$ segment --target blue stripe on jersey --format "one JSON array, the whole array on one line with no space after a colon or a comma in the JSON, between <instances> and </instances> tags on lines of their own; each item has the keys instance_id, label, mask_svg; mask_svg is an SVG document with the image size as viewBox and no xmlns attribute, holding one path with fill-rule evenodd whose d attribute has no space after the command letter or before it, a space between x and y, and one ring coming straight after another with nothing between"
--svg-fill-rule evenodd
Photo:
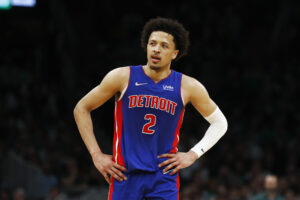
<instances>
[{"instance_id":1,"label":"blue stripe on jersey","mask_svg":"<svg viewBox=\"0 0 300 200\"><path fill-rule=\"evenodd\" d=\"M121 139L121 149L124 162L128 172L137 170L150 171L157 171L159 163L167 159L158 159L157 156L164 153L177 152L177 147L178 139L175 133L179 133L182 117L181 115L184 108L181 95L181 82L182 74L172 70L170 75L166 78L156 83L149 77L145 73L142 66L131 66L129 83L126 91L121 100L122 102L122 117L123 121Z\"/></svg>"}]
</instances>

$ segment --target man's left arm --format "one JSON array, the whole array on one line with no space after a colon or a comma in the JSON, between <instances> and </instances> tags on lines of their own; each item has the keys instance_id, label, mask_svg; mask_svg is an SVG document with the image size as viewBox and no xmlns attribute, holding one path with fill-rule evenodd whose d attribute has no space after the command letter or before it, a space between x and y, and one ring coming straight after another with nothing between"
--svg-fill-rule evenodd
<instances>
[{"instance_id":1,"label":"man's left arm","mask_svg":"<svg viewBox=\"0 0 300 200\"><path fill-rule=\"evenodd\" d=\"M169 159L159 164L159 167L168 166L162 172L166 172L172 169L171 175L177 173L181 169L185 168L191 165L200 157L219 141L218 140L225 134L227 128L227 121L225 117L219 108L209 96L208 92L202 84L195 79L187 76L183 75L182 84L182 97L185 103L189 103L190 102L197 110L210 124L204 136L190 151L185 153L181 152L177 152L176 154L170 154L170 153L157 156L160 158L165 157L169 158Z\"/></svg>"}]
</instances>

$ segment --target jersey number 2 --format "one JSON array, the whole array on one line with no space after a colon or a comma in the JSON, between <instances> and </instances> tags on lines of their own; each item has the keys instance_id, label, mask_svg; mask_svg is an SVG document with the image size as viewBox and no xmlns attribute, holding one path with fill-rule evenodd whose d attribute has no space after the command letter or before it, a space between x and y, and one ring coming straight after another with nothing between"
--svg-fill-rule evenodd
<instances>
[{"instance_id":1,"label":"jersey number 2","mask_svg":"<svg viewBox=\"0 0 300 200\"><path fill-rule=\"evenodd\" d=\"M154 134L155 130L149 129L156 125L156 116L153 114L146 114L144 117L145 120L149 120L149 122L148 122L143 126L142 133L147 134Z\"/></svg>"}]
</instances>

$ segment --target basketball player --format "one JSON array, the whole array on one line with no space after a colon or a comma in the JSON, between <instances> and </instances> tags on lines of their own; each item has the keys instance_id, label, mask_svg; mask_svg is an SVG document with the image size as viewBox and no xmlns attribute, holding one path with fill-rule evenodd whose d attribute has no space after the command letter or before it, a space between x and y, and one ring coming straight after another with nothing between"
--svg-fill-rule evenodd
<instances>
[{"instance_id":1,"label":"basketball player","mask_svg":"<svg viewBox=\"0 0 300 200\"><path fill-rule=\"evenodd\" d=\"M219 108L209 96L204 86L195 79L177 72L171 69L171 63L186 54L189 43L188 33L180 23L174 20L163 18L149 20L144 27L141 40L142 46L146 49L148 62L144 65L123 67L112 70L104 78L101 83L79 101L74 110L74 115L80 134L92 157L94 164L110 185L110 189L108 199L119 200L137 200L148 199L175 200L179 199L179 180L178 171L191 165L206 152L223 136L227 129L227 121ZM95 138L90 112L102 105L113 96L115 97L115 109L114 113L115 125L113 147L113 155L108 155L102 152ZM177 152L177 145L179 141L179 133L183 118L185 105L191 103L210 124L203 138L189 152Z\"/></svg>"}]
</instances>

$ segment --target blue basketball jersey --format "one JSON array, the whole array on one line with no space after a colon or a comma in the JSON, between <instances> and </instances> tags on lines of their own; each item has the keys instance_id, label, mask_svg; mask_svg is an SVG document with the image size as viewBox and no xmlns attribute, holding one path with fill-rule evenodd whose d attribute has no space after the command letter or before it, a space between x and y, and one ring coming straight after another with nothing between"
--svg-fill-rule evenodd
<instances>
[{"instance_id":1,"label":"blue basketball jersey","mask_svg":"<svg viewBox=\"0 0 300 200\"><path fill-rule=\"evenodd\" d=\"M184 107L181 95L181 84L182 74L172 70L169 76L162 80L156 83L148 76L145 73L142 66L131 66L129 82L126 90L121 99L115 102L115 128L114 133L113 156L114 161L121 165L126 167L127 172L140 171L138 170L153 172L158 170L158 164L167 159L165 158L158 159L157 156L166 153L173 153L177 152L177 145L179 141L179 133L183 118L184 111Z\"/></svg>"}]
</instances>

